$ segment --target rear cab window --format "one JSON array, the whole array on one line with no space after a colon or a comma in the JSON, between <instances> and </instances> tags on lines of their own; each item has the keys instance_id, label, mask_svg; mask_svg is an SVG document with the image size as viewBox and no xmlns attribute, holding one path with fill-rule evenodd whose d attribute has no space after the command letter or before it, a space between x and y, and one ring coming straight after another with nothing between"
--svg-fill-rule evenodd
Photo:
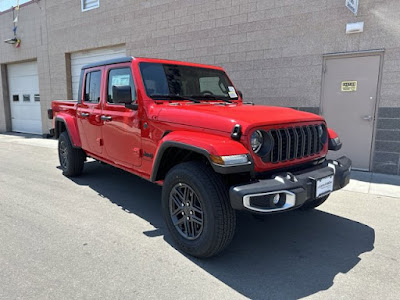
<instances>
[{"instance_id":1,"label":"rear cab window","mask_svg":"<svg viewBox=\"0 0 400 300\"><path fill-rule=\"evenodd\" d=\"M91 103L99 103L100 101L101 87L101 70L97 70L95 71L87 72L86 74L85 85L84 102Z\"/></svg>"}]
</instances>

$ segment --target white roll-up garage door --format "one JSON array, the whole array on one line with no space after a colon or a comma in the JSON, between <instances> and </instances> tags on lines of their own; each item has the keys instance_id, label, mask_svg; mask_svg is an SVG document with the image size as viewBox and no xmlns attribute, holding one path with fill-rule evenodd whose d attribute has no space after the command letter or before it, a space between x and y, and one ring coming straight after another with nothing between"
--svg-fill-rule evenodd
<instances>
[{"instance_id":1,"label":"white roll-up garage door","mask_svg":"<svg viewBox=\"0 0 400 300\"><path fill-rule=\"evenodd\" d=\"M40 101L38 76L37 61L31 62L11 64L7 65L8 75L8 80L10 100L11 115L12 131L27 133L42 134L42 127Z\"/></svg>"},{"instance_id":2,"label":"white roll-up garage door","mask_svg":"<svg viewBox=\"0 0 400 300\"><path fill-rule=\"evenodd\" d=\"M73 99L78 99L78 93L80 74L82 66L87 64L110 59L122 57L126 56L126 51L124 45L119 47L105 48L93 50L77 52L71 54L71 67L72 85L72 89Z\"/></svg>"}]
</instances>

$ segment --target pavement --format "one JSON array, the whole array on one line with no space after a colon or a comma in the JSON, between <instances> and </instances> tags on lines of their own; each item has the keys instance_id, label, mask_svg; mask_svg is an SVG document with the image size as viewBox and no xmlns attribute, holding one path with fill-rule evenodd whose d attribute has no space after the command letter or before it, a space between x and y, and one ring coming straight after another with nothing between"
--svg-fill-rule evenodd
<instances>
[{"instance_id":1,"label":"pavement","mask_svg":"<svg viewBox=\"0 0 400 300\"><path fill-rule=\"evenodd\" d=\"M367 194L377 195L398 198L400 198L400 176L382 174L367 172L357 171L353 171L351 175L351 180L349 184L343 189L351 192L357 192Z\"/></svg>"},{"instance_id":2,"label":"pavement","mask_svg":"<svg viewBox=\"0 0 400 300\"><path fill-rule=\"evenodd\" d=\"M349 186L332 194L327 202L314 211L308 212L296 211L259 218L243 213L238 214L237 232L230 247L219 256L204 260L189 257L176 250L163 222L160 211L160 187L118 169L92 161L86 162L83 176L72 179L62 176L57 157L57 141L28 135L6 134L0 136L0 299L264 299L400 299L400 217L400 182L398 177L367 173L355 172Z\"/></svg>"}]
</instances>

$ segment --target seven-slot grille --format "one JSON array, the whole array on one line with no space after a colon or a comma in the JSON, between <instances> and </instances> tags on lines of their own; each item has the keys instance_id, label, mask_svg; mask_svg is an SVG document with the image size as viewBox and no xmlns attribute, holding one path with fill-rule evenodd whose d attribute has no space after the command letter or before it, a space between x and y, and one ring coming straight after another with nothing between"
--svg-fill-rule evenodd
<instances>
[{"instance_id":1,"label":"seven-slot grille","mask_svg":"<svg viewBox=\"0 0 400 300\"><path fill-rule=\"evenodd\" d=\"M310 125L295 127L284 128L275 130L276 129L269 130L267 134L269 135L272 141L272 149L263 159L264 161L269 162L276 163L294 159L298 159L319 153L323 150L323 144L320 136L318 132L318 125Z\"/></svg>"}]
</instances>

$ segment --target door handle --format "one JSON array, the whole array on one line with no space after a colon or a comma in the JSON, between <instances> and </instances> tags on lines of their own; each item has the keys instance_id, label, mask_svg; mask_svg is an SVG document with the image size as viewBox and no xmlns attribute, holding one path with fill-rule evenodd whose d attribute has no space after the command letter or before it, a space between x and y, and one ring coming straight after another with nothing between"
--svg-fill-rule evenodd
<instances>
[{"instance_id":1,"label":"door handle","mask_svg":"<svg viewBox=\"0 0 400 300\"><path fill-rule=\"evenodd\" d=\"M90 114L88 113L81 112L83 113L79 114L83 117L89 117Z\"/></svg>"},{"instance_id":2,"label":"door handle","mask_svg":"<svg viewBox=\"0 0 400 300\"><path fill-rule=\"evenodd\" d=\"M106 121L110 121L113 119L111 118L113 117L109 116L102 115L100 118L101 120Z\"/></svg>"},{"instance_id":3,"label":"door handle","mask_svg":"<svg viewBox=\"0 0 400 300\"><path fill-rule=\"evenodd\" d=\"M372 116L370 115L365 115L367 116L363 116L362 119L366 121L372 121Z\"/></svg>"}]
</instances>

